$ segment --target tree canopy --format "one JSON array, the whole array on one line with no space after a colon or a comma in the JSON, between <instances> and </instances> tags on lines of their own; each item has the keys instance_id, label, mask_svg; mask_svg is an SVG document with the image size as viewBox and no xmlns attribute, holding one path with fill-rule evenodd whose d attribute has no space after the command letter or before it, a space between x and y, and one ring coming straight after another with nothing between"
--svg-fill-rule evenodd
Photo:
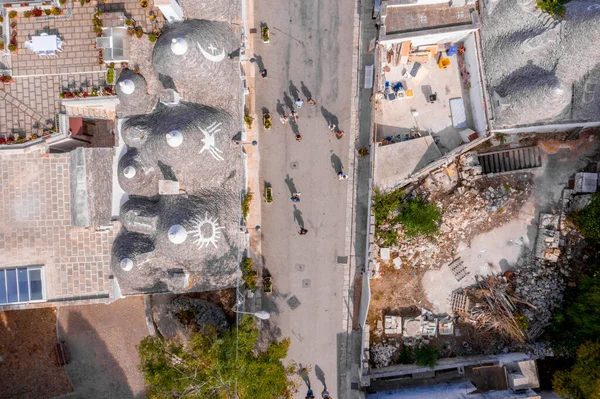
<instances>
[{"instance_id":1,"label":"tree canopy","mask_svg":"<svg viewBox=\"0 0 600 399\"><path fill-rule=\"evenodd\" d=\"M595 244L600 244L600 195L596 193L593 197L591 202L585 208L575 215L574 221L583 236L589 241Z\"/></svg>"},{"instance_id":2,"label":"tree canopy","mask_svg":"<svg viewBox=\"0 0 600 399\"><path fill-rule=\"evenodd\" d=\"M245 316L240 322L238 331L234 328L220 335L214 330L194 334L187 346L174 343L161 337L149 336L143 339L138 347L140 358L140 367L148 388L148 398L191 398L214 399L239 399L252 398L277 399L289 397L292 384L288 377L293 370L284 366L282 360L286 357L290 339L285 339L278 343L271 343L264 352L255 353L255 347L259 333L251 316Z\"/></svg>"},{"instance_id":3,"label":"tree canopy","mask_svg":"<svg viewBox=\"0 0 600 399\"><path fill-rule=\"evenodd\" d=\"M587 342L579 347L577 351L577 359L575 364L570 371L558 371L554 374L553 381L553 388L556 393L563 398L574 399L600 399L600 342Z\"/></svg>"}]
</instances>

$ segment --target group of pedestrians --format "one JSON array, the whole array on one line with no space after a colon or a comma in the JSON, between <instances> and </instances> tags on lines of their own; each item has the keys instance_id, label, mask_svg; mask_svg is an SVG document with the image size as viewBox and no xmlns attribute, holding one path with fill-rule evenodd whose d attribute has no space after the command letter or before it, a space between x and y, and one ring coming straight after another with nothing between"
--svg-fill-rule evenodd
<instances>
[{"instance_id":1,"label":"group of pedestrians","mask_svg":"<svg viewBox=\"0 0 600 399\"><path fill-rule=\"evenodd\" d=\"M282 115L280 115L280 122L286 127L290 122L290 121L296 124L299 117L297 112L301 109L304 104L304 102L301 98L297 98L294 104L295 110L293 107L289 115L285 113ZM306 103L313 106L316 105L316 101L311 98L306 99ZM302 135L298 132L296 135L296 140L301 143L302 140Z\"/></svg>"}]
</instances>

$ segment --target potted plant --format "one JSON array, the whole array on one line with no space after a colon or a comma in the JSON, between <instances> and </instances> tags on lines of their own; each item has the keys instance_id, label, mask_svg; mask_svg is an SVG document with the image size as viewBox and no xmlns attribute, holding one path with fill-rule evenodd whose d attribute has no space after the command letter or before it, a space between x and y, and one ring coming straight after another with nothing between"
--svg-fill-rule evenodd
<instances>
[{"instance_id":1,"label":"potted plant","mask_svg":"<svg viewBox=\"0 0 600 399\"><path fill-rule=\"evenodd\" d=\"M107 68L106 78L107 84L112 85L114 84L115 76L115 72L114 68L109 68L108 70Z\"/></svg>"},{"instance_id":2,"label":"potted plant","mask_svg":"<svg viewBox=\"0 0 600 399\"><path fill-rule=\"evenodd\" d=\"M135 33L135 28L131 27L128 27L127 29L127 33L129 36L133 36Z\"/></svg>"},{"instance_id":3,"label":"potted plant","mask_svg":"<svg viewBox=\"0 0 600 399\"><path fill-rule=\"evenodd\" d=\"M30 12L32 11L24 11L23 13L23 17L26 18L30 18L32 13Z\"/></svg>"},{"instance_id":4,"label":"potted plant","mask_svg":"<svg viewBox=\"0 0 600 399\"><path fill-rule=\"evenodd\" d=\"M133 21L130 19L126 19L125 24L127 26L131 26L133 25Z\"/></svg>"},{"instance_id":5,"label":"potted plant","mask_svg":"<svg viewBox=\"0 0 600 399\"><path fill-rule=\"evenodd\" d=\"M15 44L9 44L8 49L11 52L16 52L18 48Z\"/></svg>"},{"instance_id":6,"label":"potted plant","mask_svg":"<svg viewBox=\"0 0 600 399\"><path fill-rule=\"evenodd\" d=\"M270 41L270 34L268 26L265 23L263 26L262 24L261 30L263 43L269 43Z\"/></svg>"},{"instance_id":7,"label":"potted plant","mask_svg":"<svg viewBox=\"0 0 600 399\"><path fill-rule=\"evenodd\" d=\"M267 130L271 129L272 126L270 114L268 113L264 113L263 118L263 124L265 129Z\"/></svg>"},{"instance_id":8,"label":"potted plant","mask_svg":"<svg viewBox=\"0 0 600 399\"><path fill-rule=\"evenodd\" d=\"M38 17L42 16L43 12L44 11L40 8L34 8L31 12L31 13L34 17ZM48 11L50 11L49 9Z\"/></svg>"},{"instance_id":9,"label":"potted plant","mask_svg":"<svg viewBox=\"0 0 600 399\"><path fill-rule=\"evenodd\" d=\"M13 19L17 17L18 14L17 11L11 10L13 11L10 11L8 15L9 17L9 19Z\"/></svg>"},{"instance_id":10,"label":"potted plant","mask_svg":"<svg viewBox=\"0 0 600 399\"><path fill-rule=\"evenodd\" d=\"M150 33L148 36L148 40L153 43L156 42L157 38L157 37L154 33Z\"/></svg>"},{"instance_id":11,"label":"potted plant","mask_svg":"<svg viewBox=\"0 0 600 399\"><path fill-rule=\"evenodd\" d=\"M57 7L53 7L51 10L51 14L55 16L58 16L62 14L62 9Z\"/></svg>"},{"instance_id":12,"label":"potted plant","mask_svg":"<svg viewBox=\"0 0 600 399\"><path fill-rule=\"evenodd\" d=\"M51 14L51 10L49 9L45 9L43 10L45 15L48 16Z\"/></svg>"},{"instance_id":13,"label":"potted plant","mask_svg":"<svg viewBox=\"0 0 600 399\"><path fill-rule=\"evenodd\" d=\"M35 140L39 137L35 134L32 134L29 138L29 140Z\"/></svg>"},{"instance_id":14,"label":"potted plant","mask_svg":"<svg viewBox=\"0 0 600 399\"><path fill-rule=\"evenodd\" d=\"M273 285L272 278L270 277L264 277L263 280L263 291L267 294L269 294L273 292Z\"/></svg>"},{"instance_id":15,"label":"potted plant","mask_svg":"<svg viewBox=\"0 0 600 399\"><path fill-rule=\"evenodd\" d=\"M59 4L61 5L65 5L67 0L59 0Z\"/></svg>"},{"instance_id":16,"label":"potted plant","mask_svg":"<svg viewBox=\"0 0 600 399\"><path fill-rule=\"evenodd\" d=\"M245 115L244 118L244 120L249 130L250 128L251 130L254 119L253 117L249 115Z\"/></svg>"},{"instance_id":17,"label":"potted plant","mask_svg":"<svg viewBox=\"0 0 600 399\"><path fill-rule=\"evenodd\" d=\"M141 0L140 2L140 6L143 8L147 8L149 4L148 0Z\"/></svg>"},{"instance_id":18,"label":"potted plant","mask_svg":"<svg viewBox=\"0 0 600 399\"><path fill-rule=\"evenodd\" d=\"M143 28L138 26L138 27L135 28L135 34L137 38L141 38L143 36L144 32L143 33Z\"/></svg>"},{"instance_id":19,"label":"potted plant","mask_svg":"<svg viewBox=\"0 0 600 399\"><path fill-rule=\"evenodd\" d=\"M4 42L0 42L0 51L4 50L5 46L4 47Z\"/></svg>"}]
</instances>

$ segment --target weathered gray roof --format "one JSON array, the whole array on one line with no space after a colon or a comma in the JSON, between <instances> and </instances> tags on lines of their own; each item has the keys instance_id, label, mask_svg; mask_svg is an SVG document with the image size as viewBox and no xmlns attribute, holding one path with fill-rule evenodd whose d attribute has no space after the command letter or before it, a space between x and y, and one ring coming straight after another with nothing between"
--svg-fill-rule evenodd
<instances>
[{"instance_id":1,"label":"weathered gray roof","mask_svg":"<svg viewBox=\"0 0 600 399\"><path fill-rule=\"evenodd\" d=\"M86 227L90 226L109 225L111 218L112 181L113 177L112 166L109 161L113 155L113 148L86 148L80 147L70 152L71 160L70 166L71 176L71 221L74 226Z\"/></svg>"},{"instance_id":2,"label":"weathered gray roof","mask_svg":"<svg viewBox=\"0 0 600 399\"><path fill-rule=\"evenodd\" d=\"M157 201L141 198L133 198L123 205L122 224L130 230L123 229L114 242L111 268L118 279L121 290L125 294L141 292L163 292L171 289L174 272L188 274L188 285L179 292L208 290L235 287L238 269L240 207L239 197L223 190L202 190L197 196L160 196ZM169 239L169 231L172 226L181 226L187 232L187 236L182 243L176 244ZM130 259L133 263L132 269L127 271L121 265L122 259Z\"/></svg>"},{"instance_id":3,"label":"weathered gray roof","mask_svg":"<svg viewBox=\"0 0 600 399\"><path fill-rule=\"evenodd\" d=\"M154 48L152 59L154 68L157 73L173 78L177 86L193 87L193 96L203 104L221 108L235 115L239 110L241 86L239 63L239 59L232 59L228 57L240 48L240 37L228 23L203 20L187 20L179 24L175 24L159 37ZM172 50L172 39L184 40L188 48L184 55L175 55ZM186 100L190 101L186 92Z\"/></svg>"},{"instance_id":4,"label":"weathered gray roof","mask_svg":"<svg viewBox=\"0 0 600 399\"><path fill-rule=\"evenodd\" d=\"M567 12L564 20L553 21L550 17L535 8L535 1L504 0L489 2L482 20L483 57L487 82L491 93L497 91L505 105L496 111L494 127L512 127L520 125L597 120L600 116L599 101L593 101L600 79L600 48L597 44L600 39L600 4L599 0L587 1L572 1L566 5Z\"/></svg>"},{"instance_id":5,"label":"weathered gray roof","mask_svg":"<svg viewBox=\"0 0 600 399\"><path fill-rule=\"evenodd\" d=\"M144 77L141 75L130 69L126 68L120 73L116 83L116 92L120 102L117 108L117 112L120 117L124 117L134 115L143 114L151 112L157 102L157 95L148 93L148 86ZM133 93L129 94L124 93L121 87L121 82L126 80L130 80L135 84L135 89Z\"/></svg>"},{"instance_id":6,"label":"weathered gray roof","mask_svg":"<svg viewBox=\"0 0 600 399\"><path fill-rule=\"evenodd\" d=\"M183 184L187 193L192 194L202 188L213 188L220 187L227 190L239 190L239 180L242 164L240 147L232 139L240 130L240 123L235 121L227 112L191 103L182 103L175 107L160 106L153 114L132 117L122 125L122 135L124 140L130 147L128 152L119 161L119 181L123 189L130 194L146 196L158 195L158 179L176 180ZM177 147L172 147L168 144L167 134L178 131L184 141ZM124 176L124 169L132 165L137 171L132 179Z\"/></svg>"}]
</instances>

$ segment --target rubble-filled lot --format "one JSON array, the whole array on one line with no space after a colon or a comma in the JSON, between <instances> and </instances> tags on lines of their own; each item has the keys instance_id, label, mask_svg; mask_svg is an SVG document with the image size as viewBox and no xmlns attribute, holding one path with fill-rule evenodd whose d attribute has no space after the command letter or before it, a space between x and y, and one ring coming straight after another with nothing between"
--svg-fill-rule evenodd
<instances>
[{"instance_id":1,"label":"rubble-filled lot","mask_svg":"<svg viewBox=\"0 0 600 399\"><path fill-rule=\"evenodd\" d=\"M496 138L493 145L478 148L481 152L535 145L541 149L542 167L497 175L482 176L476 153L472 152L444 168L439 169L417 184L405 188L407 197L417 197L435 204L442 210L439 234L433 238L405 238L401 226L382 226L386 228L398 228L399 239L396 244L383 249L375 246L375 256L371 269L371 300L368 320L371 330L371 366L377 367L414 361L414 349L423 343L437 347L440 357L498 353L517 350L531 353L535 356L551 355L552 350L535 341L549 324L553 314L561 305L566 284L572 284L572 264L584 260L586 256L579 253L584 245L582 238L567 221L568 207L564 208L562 199L577 172L597 172L598 152L598 133L587 131L580 134L565 133L549 135L518 135ZM384 316L394 315L401 316L421 311L434 313L430 319L419 319L423 332L434 319L440 329L447 313L455 331L450 335L440 335L438 331L432 336L407 337L401 326L397 331L388 329ZM537 259L534 252L540 212L560 216L560 250L556 250L558 260ZM496 333L497 329L486 330L496 321L493 317L483 316L485 292L490 292L489 285L477 285L488 274L493 276L489 282L498 289L493 300L505 307L500 318L514 333L511 339ZM464 313L453 311L449 293L461 292L468 301ZM453 270L458 262L464 270ZM520 334L516 327L523 330L522 338L516 338ZM520 302L513 309L512 302Z\"/></svg>"}]
</instances>

